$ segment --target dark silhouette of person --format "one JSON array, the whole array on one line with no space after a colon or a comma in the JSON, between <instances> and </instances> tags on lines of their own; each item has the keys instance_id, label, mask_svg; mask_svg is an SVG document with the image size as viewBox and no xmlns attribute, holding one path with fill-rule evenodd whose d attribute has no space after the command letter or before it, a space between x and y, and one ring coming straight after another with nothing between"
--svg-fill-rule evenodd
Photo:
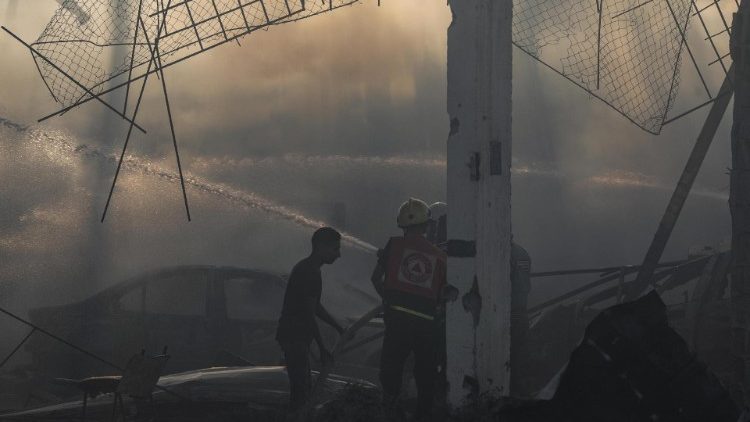
<instances>
[{"instance_id":1,"label":"dark silhouette of person","mask_svg":"<svg viewBox=\"0 0 750 422\"><path fill-rule=\"evenodd\" d=\"M529 397L532 393L525 379L529 371L528 350L528 339L529 323L527 302L531 289L530 275L531 267L531 258L528 252L521 246L513 241L511 236L511 335L510 360L511 366L510 391L513 396L520 397Z\"/></svg>"},{"instance_id":2,"label":"dark silhouette of person","mask_svg":"<svg viewBox=\"0 0 750 422\"><path fill-rule=\"evenodd\" d=\"M290 409L295 412L301 409L308 398L311 386L309 351L313 339L317 342L322 363L326 364L332 360L332 355L323 343L317 322L316 317L330 325L342 334L344 330L320 303L322 288L321 266L325 264L333 264L340 256L340 233L329 227L324 227L315 231L312 237L312 253L297 263L292 270L287 285L276 335L276 339L283 350L290 383Z\"/></svg>"}]
</instances>

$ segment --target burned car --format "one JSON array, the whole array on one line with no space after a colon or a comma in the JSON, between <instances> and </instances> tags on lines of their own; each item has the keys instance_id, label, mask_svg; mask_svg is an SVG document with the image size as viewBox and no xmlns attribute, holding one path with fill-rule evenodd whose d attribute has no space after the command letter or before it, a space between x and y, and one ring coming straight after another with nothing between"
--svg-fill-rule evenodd
<instances>
[{"instance_id":1,"label":"burned car","mask_svg":"<svg viewBox=\"0 0 750 422\"><path fill-rule=\"evenodd\" d=\"M165 346L169 347L171 358L165 370L165 374L216 366L279 365L282 354L274 338L278 315L282 305L286 281L283 276L264 271L230 267L200 266L183 266L163 269L145 274L112 286L80 302L31 310L29 314L33 323L96 355L117 363L125 362L132 353L141 349L158 350ZM102 371L92 359L83 359L80 353L44 336L33 336L25 346L31 357L33 370L47 377L83 377ZM341 356L341 369L346 374L347 367L356 377L374 379L379 352L379 344L371 342L357 352ZM369 336L378 331L378 322L372 322L367 333L367 328L360 335ZM330 342L335 340L335 332L324 332Z\"/></svg>"}]
</instances>

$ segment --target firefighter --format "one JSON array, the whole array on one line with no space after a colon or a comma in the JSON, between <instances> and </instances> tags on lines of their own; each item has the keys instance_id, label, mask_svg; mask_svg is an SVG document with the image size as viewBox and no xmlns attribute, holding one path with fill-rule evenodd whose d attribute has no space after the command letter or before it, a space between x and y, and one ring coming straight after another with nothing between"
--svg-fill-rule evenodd
<instances>
[{"instance_id":1,"label":"firefighter","mask_svg":"<svg viewBox=\"0 0 750 422\"><path fill-rule=\"evenodd\" d=\"M418 392L416 414L416 420L430 420L435 392L435 384L438 361L439 335L436 322L437 308L441 301L442 290L446 284L446 254L427 240L425 236L430 219L429 207L425 202L412 198L402 204L398 213L397 224L403 231L403 236L391 237L385 248L379 251L377 264L370 279L385 304L384 314L385 328L381 359L380 378L386 406L394 405L400 393L404 364L410 354L414 353L414 376Z\"/></svg>"},{"instance_id":2,"label":"firefighter","mask_svg":"<svg viewBox=\"0 0 750 422\"><path fill-rule=\"evenodd\" d=\"M447 204L443 202L436 202L429 206L430 212L430 220L427 231L427 239L435 245L445 250L445 245L447 241Z\"/></svg>"},{"instance_id":3,"label":"firefighter","mask_svg":"<svg viewBox=\"0 0 750 422\"><path fill-rule=\"evenodd\" d=\"M531 260L529 253L522 247L513 241L513 236L511 236L511 339L510 356L511 368L510 391L512 395L519 397L528 396L532 393L524 379L529 369L528 366L527 335L529 328L528 310L527 306L528 298L531 288L530 276Z\"/></svg>"}]
</instances>

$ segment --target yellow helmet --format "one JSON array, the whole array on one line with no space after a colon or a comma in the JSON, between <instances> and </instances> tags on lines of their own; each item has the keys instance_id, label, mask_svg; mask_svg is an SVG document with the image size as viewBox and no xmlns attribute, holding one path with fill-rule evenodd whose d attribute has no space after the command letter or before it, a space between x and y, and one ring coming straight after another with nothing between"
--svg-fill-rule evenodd
<instances>
[{"instance_id":1,"label":"yellow helmet","mask_svg":"<svg viewBox=\"0 0 750 422\"><path fill-rule=\"evenodd\" d=\"M415 198L411 198L402 204L399 210L397 221L398 227L403 228L427 223L430 219L430 210L428 205L423 201Z\"/></svg>"}]
</instances>

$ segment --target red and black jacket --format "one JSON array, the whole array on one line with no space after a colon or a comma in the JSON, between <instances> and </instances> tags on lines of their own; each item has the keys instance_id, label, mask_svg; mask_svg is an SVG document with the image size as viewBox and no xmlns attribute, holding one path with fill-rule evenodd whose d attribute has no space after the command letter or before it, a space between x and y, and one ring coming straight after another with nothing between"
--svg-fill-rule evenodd
<instances>
[{"instance_id":1,"label":"red and black jacket","mask_svg":"<svg viewBox=\"0 0 750 422\"><path fill-rule=\"evenodd\" d=\"M385 265L384 302L392 309L430 320L434 319L442 290L446 282L446 268L447 256L443 251L432 244L422 235L409 235L402 237L391 237L380 261Z\"/></svg>"}]
</instances>

